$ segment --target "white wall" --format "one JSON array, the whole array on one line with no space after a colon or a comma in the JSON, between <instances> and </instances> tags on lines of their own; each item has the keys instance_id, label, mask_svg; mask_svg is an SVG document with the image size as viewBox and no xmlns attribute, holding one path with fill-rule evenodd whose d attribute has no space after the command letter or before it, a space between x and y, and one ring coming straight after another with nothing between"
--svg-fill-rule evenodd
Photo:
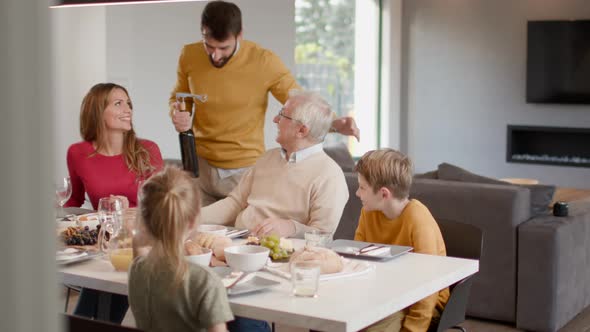
<instances>
[{"instance_id":1,"label":"white wall","mask_svg":"<svg viewBox=\"0 0 590 332\"><path fill-rule=\"evenodd\" d=\"M85 7L81 8L65 8L48 10L52 21L52 42L54 55L52 59L54 95L54 107L56 111L53 120L53 132L55 145L54 149L55 161L55 178L67 176L66 157L67 148L70 144L81 140L79 130L79 117L80 105L83 97L94 84L105 81L106 77L106 25L105 7Z\"/></svg>"},{"instance_id":2,"label":"white wall","mask_svg":"<svg viewBox=\"0 0 590 332\"><path fill-rule=\"evenodd\" d=\"M524 177L537 178L543 183L590 189L590 168L518 164L505 162L507 124L577 127L590 127L590 106L525 104L526 48L526 20L557 19L589 19L590 5L587 0L524 0L520 1L504 0L486 0L455 1L423 0L419 1L403 1L403 53L404 79L402 93L402 108L407 127L404 150L414 159L417 172L432 170L441 162L450 162L480 174L495 177Z\"/></svg>"},{"instance_id":3,"label":"white wall","mask_svg":"<svg viewBox=\"0 0 590 332\"><path fill-rule=\"evenodd\" d=\"M168 96L175 82L178 56L183 45L200 40L200 14L206 2L175 3L60 9L52 13L59 22L56 34L56 42L65 54L56 60L56 67L60 69L58 75L58 100L59 118L69 119L56 124L57 139L56 144L57 155L64 157L56 161L56 175L66 171L65 154L69 144L79 140L78 118L81 99L93 84L103 81L117 82L128 88L135 107L134 123L138 136L153 140L159 145L164 158L180 158L178 137L168 117ZM235 2L242 10L245 39L252 40L276 52L290 69L294 70L294 0L240 0ZM271 122L278 104L271 96L266 126L266 147L275 146L275 129Z\"/></svg>"}]
</instances>

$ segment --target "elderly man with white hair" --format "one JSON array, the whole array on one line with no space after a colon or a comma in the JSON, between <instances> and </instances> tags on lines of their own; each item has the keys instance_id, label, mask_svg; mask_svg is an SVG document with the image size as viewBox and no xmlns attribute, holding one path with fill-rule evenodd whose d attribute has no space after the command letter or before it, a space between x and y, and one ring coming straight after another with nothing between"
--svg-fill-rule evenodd
<instances>
[{"instance_id":1,"label":"elderly man with white hair","mask_svg":"<svg viewBox=\"0 0 590 332\"><path fill-rule=\"evenodd\" d=\"M329 105L316 93L308 91L292 90L286 103L274 119L278 128L277 141L282 147L270 150L260 157L252 168L246 172L232 192L224 199L202 209L200 223L234 225L239 228L246 228L258 236L275 234L281 237L295 237L302 238L306 231L314 229L333 233L336 229L348 198L347 184L342 169L323 150L323 141L331 126L333 115Z\"/></svg>"}]
</instances>

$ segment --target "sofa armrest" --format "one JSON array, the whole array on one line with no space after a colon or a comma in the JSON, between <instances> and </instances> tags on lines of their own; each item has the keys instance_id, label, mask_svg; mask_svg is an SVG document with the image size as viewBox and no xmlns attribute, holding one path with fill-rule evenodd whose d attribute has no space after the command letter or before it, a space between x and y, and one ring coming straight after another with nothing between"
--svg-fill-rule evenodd
<instances>
[{"instance_id":1,"label":"sofa armrest","mask_svg":"<svg viewBox=\"0 0 590 332\"><path fill-rule=\"evenodd\" d=\"M348 200L344 208L343 213L338 226L334 234L334 239L346 239L353 240L358 223L362 206L360 199L355 195L358 187L358 178L356 172L344 172L345 178L347 183L349 194Z\"/></svg>"},{"instance_id":2,"label":"sofa armrest","mask_svg":"<svg viewBox=\"0 0 590 332\"><path fill-rule=\"evenodd\" d=\"M467 315L510 322L516 322L517 227L530 218L530 190L516 186L493 184L483 184L432 179L414 179L410 196L419 200L427 206L436 220L446 220L465 223L476 226L482 231L483 243L479 272L474 279L467 311Z\"/></svg>"},{"instance_id":3,"label":"sofa armrest","mask_svg":"<svg viewBox=\"0 0 590 332\"><path fill-rule=\"evenodd\" d=\"M528 330L543 331L556 331L562 327L570 320L590 304L590 201L569 203L569 217L555 217L550 215L536 217L522 224L518 229L519 242L518 271L517 327Z\"/></svg>"}]
</instances>

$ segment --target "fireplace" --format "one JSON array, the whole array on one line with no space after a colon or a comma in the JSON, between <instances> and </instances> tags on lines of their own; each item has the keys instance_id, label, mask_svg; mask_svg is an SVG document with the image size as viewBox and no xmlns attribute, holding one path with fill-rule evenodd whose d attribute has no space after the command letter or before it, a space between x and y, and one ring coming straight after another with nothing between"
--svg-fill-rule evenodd
<instances>
[{"instance_id":1,"label":"fireplace","mask_svg":"<svg viewBox=\"0 0 590 332\"><path fill-rule=\"evenodd\" d=\"M590 167L590 128L547 127L543 126L530 126L508 125L507 130L507 162L525 163L568 166L586 167Z\"/></svg>"}]
</instances>

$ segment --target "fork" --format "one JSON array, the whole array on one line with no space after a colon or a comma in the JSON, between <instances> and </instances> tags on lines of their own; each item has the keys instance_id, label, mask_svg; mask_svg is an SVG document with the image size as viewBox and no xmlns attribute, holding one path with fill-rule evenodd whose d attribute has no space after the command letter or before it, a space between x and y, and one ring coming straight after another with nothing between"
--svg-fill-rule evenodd
<instances>
[{"instance_id":1,"label":"fork","mask_svg":"<svg viewBox=\"0 0 590 332\"><path fill-rule=\"evenodd\" d=\"M362 254L379 249L383 248L385 246L381 245L371 244L364 247L363 247L356 252L355 255L359 255Z\"/></svg>"}]
</instances>

